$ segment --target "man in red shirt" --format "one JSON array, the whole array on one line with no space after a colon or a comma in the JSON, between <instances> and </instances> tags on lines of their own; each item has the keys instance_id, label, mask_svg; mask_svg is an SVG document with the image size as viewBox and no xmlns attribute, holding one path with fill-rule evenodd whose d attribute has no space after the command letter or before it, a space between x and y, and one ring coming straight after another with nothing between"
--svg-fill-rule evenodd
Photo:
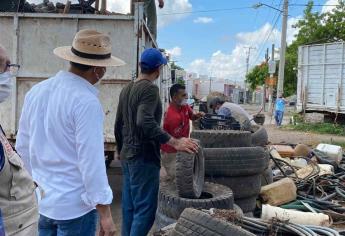
<instances>
[{"instance_id":1,"label":"man in red shirt","mask_svg":"<svg viewBox=\"0 0 345 236\"><path fill-rule=\"evenodd\" d=\"M190 120L196 120L200 118L206 114L202 113L204 112L194 113L191 107L187 103L187 95L185 86L178 84L174 84L170 89L171 102L166 112L164 117L163 128L168 134L175 138L189 137L190 129ZM161 146L162 153L161 162L167 173L167 178L173 180L175 177L175 173L176 149L166 143Z\"/></svg>"}]
</instances>

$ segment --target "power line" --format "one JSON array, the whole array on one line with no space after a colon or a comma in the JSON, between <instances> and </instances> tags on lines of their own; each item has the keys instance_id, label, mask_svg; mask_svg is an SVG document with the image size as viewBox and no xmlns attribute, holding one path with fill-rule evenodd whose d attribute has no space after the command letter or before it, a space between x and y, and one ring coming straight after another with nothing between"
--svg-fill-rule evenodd
<instances>
[{"instance_id":1,"label":"power line","mask_svg":"<svg viewBox=\"0 0 345 236\"><path fill-rule=\"evenodd\" d=\"M213 12L231 11L238 10L253 9L253 7L251 6L246 6L248 7L242 7L230 8L216 9L204 10L194 11L180 12L176 12L164 13L158 15L160 16L172 15L187 14L204 13Z\"/></svg>"},{"instance_id":2,"label":"power line","mask_svg":"<svg viewBox=\"0 0 345 236\"><path fill-rule=\"evenodd\" d=\"M276 26L280 17L281 13L282 12L277 12L273 19L276 17L276 19L273 25L272 26L271 30L267 35L266 39L264 41L261 46L258 54L257 57L254 62L255 64L258 61L265 46L272 33ZM281 5L282 1L282 0L280 2Z\"/></svg>"}]
</instances>

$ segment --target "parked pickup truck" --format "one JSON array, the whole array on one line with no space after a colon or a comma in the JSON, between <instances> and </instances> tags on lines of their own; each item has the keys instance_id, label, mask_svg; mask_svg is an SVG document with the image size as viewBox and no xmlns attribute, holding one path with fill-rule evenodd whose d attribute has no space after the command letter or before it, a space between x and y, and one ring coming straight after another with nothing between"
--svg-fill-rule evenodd
<instances>
[{"instance_id":1,"label":"parked pickup truck","mask_svg":"<svg viewBox=\"0 0 345 236\"><path fill-rule=\"evenodd\" d=\"M89 28L108 33L112 40L112 53L124 60L127 64L122 67L108 69L99 86L101 102L106 116L104 128L105 146L105 154L108 165L113 158L115 150L114 125L120 91L128 82L136 77L138 73L138 65L141 52L147 48L158 46L151 36L146 24L142 3L136 3L133 15L109 15L29 13L0 13L0 42L11 54L11 62L22 65L18 75L14 80L13 92L11 98L0 106L0 117L1 123L9 139L15 141L18 124L25 95L32 86L52 76L60 70L68 67L68 63L61 60L53 55L53 49L59 46L70 45L76 32L82 29ZM161 79L157 81L165 110L168 100L168 91L171 81L170 67L168 65L163 68Z\"/></svg>"}]
</instances>

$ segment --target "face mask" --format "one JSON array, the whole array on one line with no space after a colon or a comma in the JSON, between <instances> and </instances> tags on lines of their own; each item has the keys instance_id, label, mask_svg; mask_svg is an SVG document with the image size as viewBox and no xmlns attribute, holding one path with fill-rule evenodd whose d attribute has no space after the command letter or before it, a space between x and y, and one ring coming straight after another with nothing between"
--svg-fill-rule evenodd
<instances>
[{"instance_id":1,"label":"face mask","mask_svg":"<svg viewBox=\"0 0 345 236\"><path fill-rule=\"evenodd\" d=\"M183 99L181 103L182 106L187 105L188 105L188 99Z\"/></svg>"},{"instance_id":2,"label":"face mask","mask_svg":"<svg viewBox=\"0 0 345 236\"><path fill-rule=\"evenodd\" d=\"M0 102L2 102L4 101L10 96L12 88L12 83L11 78L13 77L10 72L5 72L0 74Z\"/></svg>"},{"instance_id":3,"label":"face mask","mask_svg":"<svg viewBox=\"0 0 345 236\"><path fill-rule=\"evenodd\" d=\"M101 77L97 74L99 73L96 73L95 69L94 72L96 76L97 82L93 85L96 86L100 85L101 79L103 78L99 78ZM105 74L105 71L104 72Z\"/></svg>"}]
</instances>

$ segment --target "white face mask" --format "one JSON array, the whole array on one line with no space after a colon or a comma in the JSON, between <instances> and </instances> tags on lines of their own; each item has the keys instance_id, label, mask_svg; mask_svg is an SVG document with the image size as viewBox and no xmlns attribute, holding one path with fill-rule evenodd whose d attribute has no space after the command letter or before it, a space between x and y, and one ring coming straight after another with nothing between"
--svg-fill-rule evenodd
<instances>
[{"instance_id":1,"label":"white face mask","mask_svg":"<svg viewBox=\"0 0 345 236\"><path fill-rule=\"evenodd\" d=\"M10 79L14 76L9 72L5 72L0 74L0 103L4 101L10 96L12 88L12 80Z\"/></svg>"},{"instance_id":2,"label":"white face mask","mask_svg":"<svg viewBox=\"0 0 345 236\"><path fill-rule=\"evenodd\" d=\"M187 105L188 105L188 99L183 99L181 103L182 106Z\"/></svg>"}]
</instances>

